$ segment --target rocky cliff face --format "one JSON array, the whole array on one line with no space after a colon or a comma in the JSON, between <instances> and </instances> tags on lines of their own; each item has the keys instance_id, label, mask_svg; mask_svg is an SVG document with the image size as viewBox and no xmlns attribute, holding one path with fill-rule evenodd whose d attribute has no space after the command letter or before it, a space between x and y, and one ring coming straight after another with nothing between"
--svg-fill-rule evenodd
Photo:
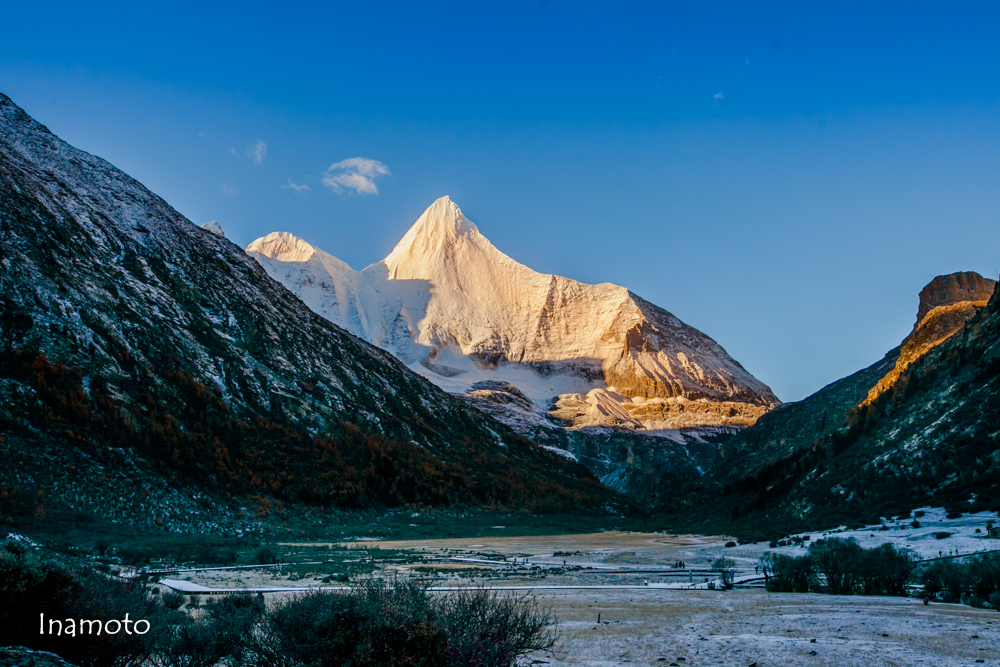
<instances>
[{"instance_id":1,"label":"rocky cliff face","mask_svg":"<svg viewBox=\"0 0 1000 667\"><path fill-rule=\"evenodd\" d=\"M275 233L254 241L247 249L271 275L301 297L314 311L392 353L439 386L455 393L466 393L479 381L504 381L518 388L535 408L570 427L609 426L654 430L697 426L748 425L779 402L768 387L749 374L712 339L618 285L588 285L562 277L537 273L498 251L446 196L430 206L383 261L359 271L288 233Z\"/></svg>"},{"instance_id":2,"label":"rocky cliff face","mask_svg":"<svg viewBox=\"0 0 1000 667\"><path fill-rule=\"evenodd\" d=\"M102 160L65 144L0 94L0 425L6 461L19 461L25 468L0 470L0 484L34 484L44 477L69 502L92 506L124 456L159 485L176 489L180 485L222 496L253 496L324 505L368 506L412 502L527 503L554 508L585 504L597 506L613 499L584 468L541 449L413 373L391 355L351 335L308 309L246 254L216 232L198 228L133 179ZM28 471L43 448L49 462ZM166 506L167 521L181 520ZM67 474L53 479L61 465Z\"/></svg>"},{"instance_id":3,"label":"rocky cliff face","mask_svg":"<svg viewBox=\"0 0 1000 667\"><path fill-rule=\"evenodd\" d=\"M982 306L986 304L995 292L996 281L986 278L975 272L960 272L936 277L920 291L916 329L934 309L969 302Z\"/></svg>"}]
</instances>

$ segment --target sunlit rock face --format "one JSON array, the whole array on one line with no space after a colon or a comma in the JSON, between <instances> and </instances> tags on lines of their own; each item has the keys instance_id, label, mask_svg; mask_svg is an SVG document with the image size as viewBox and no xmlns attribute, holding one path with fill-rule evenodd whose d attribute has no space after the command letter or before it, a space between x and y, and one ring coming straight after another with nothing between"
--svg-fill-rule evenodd
<instances>
[{"instance_id":1,"label":"sunlit rock face","mask_svg":"<svg viewBox=\"0 0 1000 667\"><path fill-rule=\"evenodd\" d=\"M925 318L935 308L967 302L976 303L981 307L989 301L995 291L996 281L986 278L975 272L958 272L935 278L922 289L919 296L919 305L917 317L917 328Z\"/></svg>"},{"instance_id":2,"label":"sunlit rock face","mask_svg":"<svg viewBox=\"0 0 1000 667\"><path fill-rule=\"evenodd\" d=\"M962 329L965 325L982 307L986 306L995 289L996 281L984 277L974 272L959 272L935 278L921 290L917 319L913 329L902 344L899 357L894 368L871 389L863 404L869 405L896 383L904 371L918 359Z\"/></svg>"},{"instance_id":3,"label":"sunlit rock face","mask_svg":"<svg viewBox=\"0 0 1000 667\"><path fill-rule=\"evenodd\" d=\"M712 425L749 425L779 402L769 388L751 375L715 341L623 287L607 283L591 285L558 276L539 273L520 264L496 249L448 197L441 197L427 209L384 260L359 271L289 233L277 232L252 242L247 249L276 280L283 283L316 312L353 333L392 352L412 368L448 391L465 394L482 381L503 381L517 388L536 410L571 428L598 425L653 430Z\"/></svg>"}]
</instances>

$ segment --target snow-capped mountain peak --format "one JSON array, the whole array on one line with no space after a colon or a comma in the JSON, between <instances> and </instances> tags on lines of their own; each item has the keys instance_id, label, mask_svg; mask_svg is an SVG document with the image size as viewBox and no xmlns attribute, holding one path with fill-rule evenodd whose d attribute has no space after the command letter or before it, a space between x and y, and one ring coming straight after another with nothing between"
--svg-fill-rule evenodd
<instances>
[{"instance_id":1,"label":"snow-capped mountain peak","mask_svg":"<svg viewBox=\"0 0 1000 667\"><path fill-rule=\"evenodd\" d=\"M499 253L447 195L436 200L418 219L406 233L383 262L388 269L390 279L412 279L439 265L451 264L456 258L456 248L475 249L481 254Z\"/></svg>"},{"instance_id":2,"label":"snow-capped mountain peak","mask_svg":"<svg viewBox=\"0 0 1000 667\"><path fill-rule=\"evenodd\" d=\"M559 276L540 274L497 250L449 197L441 197L428 207L384 260L357 272L334 257L289 234L275 233L253 242L246 250L260 261L271 276L291 289L313 310L355 334L398 355L406 364L449 391L464 393L479 381L500 380L515 386L541 410L552 410L552 415L575 425L607 424L656 429L712 424L747 424L778 402L768 388L748 373L714 341L622 287L607 283L590 285ZM621 410L607 408L608 396L621 398ZM602 392L600 402L590 394L597 389Z\"/></svg>"},{"instance_id":3,"label":"snow-capped mountain peak","mask_svg":"<svg viewBox=\"0 0 1000 667\"><path fill-rule=\"evenodd\" d=\"M221 226L218 222L213 220L202 225L201 224L201 228L213 234L222 238L225 238L225 234Z\"/></svg>"},{"instance_id":4,"label":"snow-capped mountain peak","mask_svg":"<svg viewBox=\"0 0 1000 667\"><path fill-rule=\"evenodd\" d=\"M306 262L316 254L317 249L304 240L288 232L272 232L266 236L258 239L251 243L247 249L247 253L257 253L278 261L287 262Z\"/></svg>"},{"instance_id":5,"label":"snow-capped mountain peak","mask_svg":"<svg viewBox=\"0 0 1000 667\"><path fill-rule=\"evenodd\" d=\"M442 196L429 206L401 239L389 256L408 252L413 249L444 244L460 236L478 233L477 227L465 217L460 208L447 196Z\"/></svg>"}]
</instances>

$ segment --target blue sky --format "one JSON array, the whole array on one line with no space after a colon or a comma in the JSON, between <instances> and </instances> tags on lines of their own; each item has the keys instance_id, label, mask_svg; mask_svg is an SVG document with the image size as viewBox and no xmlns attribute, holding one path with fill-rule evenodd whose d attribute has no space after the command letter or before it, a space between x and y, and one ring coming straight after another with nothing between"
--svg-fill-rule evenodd
<instances>
[{"instance_id":1,"label":"blue sky","mask_svg":"<svg viewBox=\"0 0 1000 667\"><path fill-rule=\"evenodd\" d=\"M126 170L198 224L216 218L240 246L272 230L292 231L358 268L382 258L428 204L448 193L499 249L533 268L591 282L620 283L712 336L784 400L795 400L882 357L914 324L919 289L935 275L971 269L995 279L1000 271L1000 42L995 35L1000 9L991 3L718 3L574 3L556 1L524 3L267 3L170 3L169 7L127 3L20 3L4 8L5 35L0 42L0 90L69 142ZM330 166L359 156L382 164L389 173L358 173L359 162L331 172Z\"/></svg>"}]
</instances>

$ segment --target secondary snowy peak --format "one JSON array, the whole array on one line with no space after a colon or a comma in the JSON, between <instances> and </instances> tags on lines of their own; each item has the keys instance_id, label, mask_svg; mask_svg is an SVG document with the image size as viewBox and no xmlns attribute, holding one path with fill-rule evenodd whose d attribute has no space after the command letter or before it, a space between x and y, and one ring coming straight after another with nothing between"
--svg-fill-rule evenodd
<instances>
[{"instance_id":1,"label":"secondary snowy peak","mask_svg":"<svg viewBox=\"0 0 1000 667\"><path fill-rule=\"evenodd\" d=\"M202 225L201 224L201 228L213 234L222 238L225 238L225 234L220 224L216 221L211 221Z\"/></svg>"},{"instance_id":2,"label":"secondary snowy peak","mask_svg":"<svg viewBox=\"0 0 1000 667\"><path fill-rule=\"evenodd\" d=\"M387 349L446 390L466 393L475 382L503 380L519 388L539 409L555 409L551 416L573 425L616 425L654 429L711 424L747 424L778 403L768 387L746 372L715 341L620 286L607 283L592 285L532 270L497 250L449 197L441 197L426 210L383 261L358 271L288 233L274 233L254 242L248 248L273 278L286 285L316 312L365 339Z\"/></svg>"},{"instance_id":3,"label":"secondary snowy peak","mask_svg":"<svg viewBox=\"0 0 1000 667\"><path fill-rule=\"evenodd\" d=\"M304 262L309 260L318 250L302 239L295 236L288 232L274 232L252 242L247 248L247 252L256 253L277 261L288 262Z\"/></svg>"}]
</instances>

